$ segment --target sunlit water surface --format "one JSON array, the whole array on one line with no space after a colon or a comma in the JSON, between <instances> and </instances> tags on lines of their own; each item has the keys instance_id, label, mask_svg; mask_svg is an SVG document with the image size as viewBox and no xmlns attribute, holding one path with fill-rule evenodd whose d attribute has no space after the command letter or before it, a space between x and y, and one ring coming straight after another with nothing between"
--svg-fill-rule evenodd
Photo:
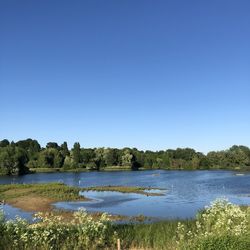
<instances>
[{"instance_id":1,"label":"sunlit water surface","mask_svg":"<svg viewBox=\"0 0 250 250\"><path fill-rule=\"evenodd\" d=\"M250 173L245 173L242 175L232 171L175 171L154 170L150 171L129 171L107 172L58 173L41 173L33 174L17 177L0 176L0 184L15 183L32 183L55 182L62 182L68 185L82 187L96 186L115 185L134 186L153 187L165 189L163 196L147 196L136 194L127 194L116 192L98 192L90 191L81 193L93 201L83 202L59 202L53 205L57 208L72 210L78 210L80 207L92 212L101 211L116 214L131 216L143 215L160 219L181 218L189 218L194 216L198 210L203 208L215 199L223 197L228 198L231 202L239 204L250 205ZM12 218L17 214L27 219L31 219L33 213L28 213L12 207L8 205L4 205L4 212L8 218Z\"/></svg>"}]
</instances>

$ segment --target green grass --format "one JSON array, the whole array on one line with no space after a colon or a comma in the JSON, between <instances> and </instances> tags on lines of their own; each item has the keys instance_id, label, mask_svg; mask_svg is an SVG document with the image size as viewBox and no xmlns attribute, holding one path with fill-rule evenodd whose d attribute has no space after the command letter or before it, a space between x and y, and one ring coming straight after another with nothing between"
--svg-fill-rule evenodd
<instances>
[{"instance_id":1,"label":"green grass","mask_svg":"<svg viewBox=\"0 0 250 250\"><path fill-rule=\"evenodd\" d=\"M99 169L102 171L131 171L131 166L106 166L106 167Z\"/></svg>"},{"instance_id":2,"label":"green grass","mask_svg":"<svg viewBox=\"0 0 250 250\"><path fill-rule=\"evenodd\" d=\"M68 186L62 183L43 183L41 184L6 184L0 185L0 200L7 200L15 198L26 195L35 194L43 196L49 198L60 200L78 200L82 197L78 195L80 191L114 191L124 193L136 193L151 196L160 195L164 195L161 193L150 193L146 190L161 190L163 189L153 188L138 187L128 186L100 186L84 188Z\"/></svg>"},{"instance_id":3,"label":"green grass","mask_svg":"<svg viewBox=\"0 0 250 250\"><path fill-rule=\"evenodd\" d=\"M153 249L158 250L171 249L175 249L176 245L174 238L176 233L178 221L176 220L170 220L148 224L134 224L118 225L114 226L114 230L118 233L118 237L123 240L121 240L122 249L134 248L136 249L140 248L145 249ZM188 226L190 229L194 227L195 223L195 220L182 220L181 222Z\"/></svg>"},{"instance_id":4,"label":"green grass","mask_svg":"<svg viewBox=\"0 0 250 250\"><path fill-rule=\"evenodd\" d=\"M146 191L150 189L154 190L154 188L133 187L117 186L108 186L94 187L84 188L68 186L64 184L60 183L45 183L41 184L8 184L0 185L0 201L3 200L7 203L14 206L22 209L26 211L50 211L54 208L51 205L52 203L60 201L83 201L88 199L78 193L81 191L115 191L125 193L135 193L150 196L158 196L163 194L158 192L150 193Z\"/></svg>"},{"instance_id":5,"label":"green grass","mask_svg":"<svg viewBox=\"0 0 250 250\"><path fill-rule=\"evenodd\" d=\"M29 170L34 173L46 173L63 172L86 172L93 171L86 168L75 168L71 169L63 168L30 168ZM131 171L131 167L129 166L107 166L109 167L101 168L100 171ZM0 174L1 176L1 172ZM2 175L4 175L3 173Z\"/></svg>"},{"instance_id":6,"label":"green grass","mask_svg":"<svg viewBox=\"0 0 250 250\"><path fill-rule=\"evenodd\" d=\"M75 168L71 169L63 168L30 168L29 170L34 173L46 173L63 172L88 172L93 171L86 168ZM101 168L100 171L131 171L131 167L129 166L107 166L109 167ZM1 172L0 174L1 176ZM3 173L2 175L4 175Z\"/></svg>"},{"instance_id":7,"label":"green grass","mask_svg":"<svg viewBox=\"0 0 250 250\"><path fill-rule=\"evenodd\" d=\"M159 192L155 192L151 193L146 191L149 190L158 190L156 191L162 190L162 191L166 189L152 188L139 187L133 186L99 186L95 187L96 186L92 187L84 188L84 191L96 191L100 192L105 191L114 191L124 193L134 193L141 194L149 196L163 196L164 194Z\"/></svg>"},{"instance_id":8,"label":"green grass","mask_svg":"<svg viewBox=\"0 0 250 250\"><path fill-rule=\"evenodd\" d=\"M30 168L30 171L34 173L47 173L62 172L85 172L90 171L85 168L76 168L72 169L58 168Z\"/></svg>"},{"instance_id":9,"label":"green grass","mask_svg":"<svg viewBox=\"0 0 250 250\"><path fill-rule=\"evenodd\" d=\"M24 196L35 195L53 199L55 200L62 201L68 200L72 201L79 200L83 199L83 196L80 196L79 193L82 189L77 187L71 187L61 183L45 183L41 184L14 184L0 185L0 200L4 200L8 202L8 200L10 200Z\"/></svg>"}]
</instances>

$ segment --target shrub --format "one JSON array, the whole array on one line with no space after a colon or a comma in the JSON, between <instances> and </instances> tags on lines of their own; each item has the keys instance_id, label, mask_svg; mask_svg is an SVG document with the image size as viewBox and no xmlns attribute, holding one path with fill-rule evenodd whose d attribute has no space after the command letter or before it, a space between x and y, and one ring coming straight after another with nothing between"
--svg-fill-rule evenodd
<instances>
[{"instance_id":1,"label":"shrub","mask_svg":"<svg viewBox=\"0 0 250 250\"><path fill-rule=\"evenodd\" d=\"M207 250L243 250L250 249L250 238L247 236L238 236L227 235L223 236L215 236L211 237L211 236L196 242L196 243L193 248L194 249Z\"/></svg>"},{"instance_id":2,"label":"shrub","mask_svg":"<svg viewBox=\"0 0 250 250\"><path fill-rule=\"evenodd\" d=\"M5 249L96 249L105 248L113 244L116 238L116 233L112 230L110 221L107 214L103 214L99 220L95 220L83 210L80 210L74 213L74 218L72 221L68 222L63 221L61 216L52 216L48 213L44 215L40 213L36 214L36 218L37 222L33 224L30 224L25 220L18 217L14 220L12 220L2 223L2 234L0 240L1 243L6 242L7 244ZM4 246L0 244L0 248Z\"/></svg>"},{"instance_id":3,"label":"shrub","mask_svg":"<svg viewBox=\"0 0 250 250\"><path fill-rule=\"evenodd\" d=\"M177 230L177 243L181 249L227 249L228 245L234 245L233 243L239 246L243 244L249 244L249 240L248 242L238 236L245 236L248 232L247 228L248 222L247 214L248 210L244 211L237 205L231 204L227 200L223 199L219 199L214 202L202 212L197 215L196 221L196 225L194 230L188 230L183 224L179 223Z\"/></svg>"}]
</instances>

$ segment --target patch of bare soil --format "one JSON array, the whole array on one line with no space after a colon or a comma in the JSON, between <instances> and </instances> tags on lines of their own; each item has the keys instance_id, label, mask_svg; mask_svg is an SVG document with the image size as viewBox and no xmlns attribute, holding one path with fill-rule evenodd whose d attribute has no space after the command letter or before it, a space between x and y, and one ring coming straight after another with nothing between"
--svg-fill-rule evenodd
<instances>
[{"instance_id":1,"label":"patch of bare soil","mask_svg":"<svg viewBox=\"0 0 250 250\"><path fill-rule=\"evenodd\" d=\"M8 201L9 204L16 207L21 209L25 211L31 212L38 211L44 212L51 211L52 208L51 203L53 203L55 201L52 199L39 196L30 195L28 196L22 196L15 198L12 199Z\"/></svg>"}]
</instances>

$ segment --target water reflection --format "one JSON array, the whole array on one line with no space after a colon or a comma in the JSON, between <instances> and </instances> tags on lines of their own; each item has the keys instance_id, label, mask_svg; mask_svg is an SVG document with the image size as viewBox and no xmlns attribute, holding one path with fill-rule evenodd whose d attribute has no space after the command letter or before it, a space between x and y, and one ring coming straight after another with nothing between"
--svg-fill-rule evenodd
<instances>
[{"instance_id":1,"label":"water reflection","mask_svg":"<svg viewBox=\"0 0 250 250\"><path fill-rule=\"evenodd\" d=\"M33 218L33 213L31 212L26 212L20 209L14 207L7 204L3 205L0 207L3 209L4 215L7 220L11 219L15 219L17 217L15 216L20 216L24 219L28 220L28 221L32 222Z\"/></svg>"},{"instance_id":2,"label":"water reflection","mask_svg":"<svg viewBox=\"0 0 250 250\"><path fill-rule=\"evenodd\" d=\"M250 204L250 174L238 175L232 171L173 171L156 170L152 171L143 171L97 172L69 173L41 173L28 175L17 177L0 177L0 183L31 183L54 182L62 182L68 185L84 187L95 186L115 185L153 187L161 188L168 190L164 196L147 196L135 194L123 194L115 192L88 192L83 194L95 200L91 202L61 202L56 204L56 207L60 208L76 210L80 207L84 207L90 211L103 211L115 214L119 214L133 216L140 214L162 218L182 218L193 217L197 211L207 205L213 200L219 197L226 197L231 201L238 204ZM10 207L6 207L5 211L13 211L13 214L21 211L14 210Z\"/></svg>"}]
</instances>

